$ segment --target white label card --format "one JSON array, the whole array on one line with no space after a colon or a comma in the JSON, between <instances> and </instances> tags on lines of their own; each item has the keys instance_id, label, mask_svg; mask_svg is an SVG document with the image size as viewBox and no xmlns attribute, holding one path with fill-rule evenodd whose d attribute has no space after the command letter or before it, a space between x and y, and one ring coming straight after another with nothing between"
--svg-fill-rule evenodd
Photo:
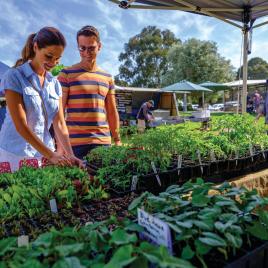
<instances>
[{"instance_id":1,"label":"white label card","mask_svg":"<svg viewBox=\"0 0 268 268\"><path fill-rule=\"evenodd\" d=\"M249 150L252 162L254 161L253 156L254 152L253 154L253 149L252 145L249 145Z\"/></svg>"},{"instance_id":2,"label":"white label card","mask_svg":"<svg viewBox=\"0 0 268 268\"><path fill-rule=\"evenodd\" d=\"M50 204L50 208L52 213L58 213L57 204L55 199L51 199L49 202Z\"/></svg>"},{"instance_id":3,"label":"white label card","mask_svg":"<svg viewBox=\"0 0 268 268\"><path fill-rule=\"evenodd\" d=\"M249 145L249 151L251 156L253 156L253 149L252 145Z\"/></svg>"},{"instance_id":4,"label":"white label card","mask_svg":"<svg viewBox=\"0 0 268 268\"><path fill-rule=\"evenodd\" d=\"M172 253L172 242L170 229L168 225L168 224L157 218L151 215L143 210L138 208L138 224L142 226L145 230L141 233L140 234L141 238L146 240L152 243L157 245L161 245L166 246L169 251L171 255Z\"/></svg>"},{"instance_id":5,"label":"white label card","mask_svg":"<svg viewBox=\"0 0 268 268\"><path fill-rule=\"evenodd\" d=\"M182 155L178 155L177 164L178 172L178 176L180 174L180 170L182 165Z\"/></svg>"},{"instance_id":6,"label":"white label card","mask_svg":"<svg viewBox=\"0 0 268 268\"><path fill-rule=\"evenodd\" d=\"M133 176L132 176L131 191L135 191L137 187L138 177L139 176L135 175Z\"/></svg>"},{"instance_id":7,"label":"white label card","mask_svg":"<svg viewBox=\"0 0 268 268\"><path fill-rule=\"evenodd\" d=\"M154 162L151 162L151 165L154 173L156 177L157 181L159 185L160 187L161 185L161 181L159 175L157 174L157 170L155 165Z\"/></svg>"},{"instance_id":8,"label":"white label card","mask_svg":"<svg viewBox=\"0 0 268 268\"><path fill-rule=\"evenodd\" d=\"M200 166L201 172L203 175L203 168L201 158L200 152L201 151L197 150L197 154Z\"/></svg>"},{"instance_id":9,"label":"white label card","mask_svg":"<svg viewBox=\"0 0 268 268\"><path fill-rule=\"evenodd\" d=\"M239 156L239 151L237 149L235 152L236 165L237 167Z\"/></svg>"},{"instance_id":10,"label":"white label card","mask_svg":"<svg viewBox=\"0 0 268 268\"><path fill-rule=\"evenodd\" d=\"M17 241L18 243L18 247L26 246L27 248L29 245L29 236L27 235L23 235L19 236Z\"/></svg>"},{"instance_id":11,"label":"white label card","mask_svg":"<svg viewBox=\"0 0 268 268\"><path fill-rule=\"evenodd\" d=\"M215 155L214 150L211 150L210 153L210 157L212 162L216 162L216 158Z\"/></svg>"}]
</instances>

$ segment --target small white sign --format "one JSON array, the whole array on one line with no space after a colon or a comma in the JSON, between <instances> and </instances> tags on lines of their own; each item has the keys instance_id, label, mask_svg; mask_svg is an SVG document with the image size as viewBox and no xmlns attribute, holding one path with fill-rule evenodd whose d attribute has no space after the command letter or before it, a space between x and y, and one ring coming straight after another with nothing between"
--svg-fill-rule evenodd
<instances>
[{"instance_id":1,"label":"small white sign","mask_svg":"<svg viewBox=\"0 0 268 268\"><path fill-rule=\"evenodd\" d=\"M216 162L216 158L215 155L214 150L211 150L210 153L210 157L212 162Z\"/></svg>"},{"instance_id":2,"label":"small white sign","mask_svg":"<svg viewBox=\"0 0 268 268\"><path fill-rule=\"evenodd\" d=\"M161 245L166 246L169 251L171 255L172 253L172 242L170 229L168 225L168 224L157 218L151 215L143 210L138 208L138 224L144 228L144 232L140 233L141 238L146 240L152 243L157 245Z\"/></svg>"},{"instance_id":3,"label":"small white sign","mask_svg":"<svg viewBox=\"0 0 268 268\"><path fill-rule=\"evenodd\" d=\"M237 149L235 152L236 165L237 167L239 156L239 151Z\"/></svg>"},{"instance_id":4,"label":"small white sign","mask_svg":"<svg viewBox=\"0 0 268 268\"><path fill-rule=\"evenodd\" d=\"M253 157L254 153L253 150L253 146L251 145L249 145L249 150L252 162L254 161Z\"/></svg>"},{"instance_id":5,"label":"small white sign","mask_svg":"<svg viewBox=\"0 0 268 268\"><path fill-rule=\"evenodd\" d=\"M182 155L178 155L177 163L178 175L180 174L180 170L182 165Z\"/></svg>"},{"instance_id":6,"label":"small white sign","mask_svg":"<svg viewBox=\"0 0 268 268\"><path fill-rule=\"evenodd\" d=\"M27 248L29 245L29 236L27 235L23 235L19 236L17 241L18 245L18 247L26 246Z\"/></svg>"},{"instance_id":7,"label":"small white sign","mask_svg":"<svg viewBox=\"0 0 268 268\"><path fill-rule=\"evenodd\" d=\"M160 187L161 185L161 181L159 175L157 174L157 170L155 165L154 162L151 162L151 165L154 173L156 177L157 181L159 185Z\"/></svg>"},{"instance_id":8,"label":"small white sign","mask_svg":"<svg viewBox=\"0 0 268 268\"><path fill-rule=\"evenodd\" d=\"M201 159L200 150L197 150L197 156L199 161L201 172L202 175L203 173L203 168Z\"/></svg>"},{"instance_id":9,"label":"small white sign","mask_svg":"<svg viewBox=\"0 0 268 268\"><path fill-rule=\"evenodd\" d=\"M49 202L50 204L50 208L52 213L58 213L57 204L55 199L51 199Z\"/></svg>"},{"instance_id":10,"label":"small white sign","mask_svg":"<svg viewBox=\"0 0 268 268\"><path fill-rule=\"evenodd\" d=\"M137 187L138 177L139 176L135 175L133 176L132 176L131 191L135 191Z\"/></svg>"}]
</instances>

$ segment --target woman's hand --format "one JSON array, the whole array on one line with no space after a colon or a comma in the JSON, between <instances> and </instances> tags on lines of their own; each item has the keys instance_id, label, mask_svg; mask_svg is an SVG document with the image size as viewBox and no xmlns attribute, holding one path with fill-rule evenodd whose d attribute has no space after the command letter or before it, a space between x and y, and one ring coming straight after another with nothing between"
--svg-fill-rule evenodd
<instances>
[{"instance_id":1,"label":"woman's hand","mask_svg":"<svg viewBox=\"0 0 268 268\"><path fill-rule=\"evenodd\" d=\"M69 156L72 163L74 165L78 166L78 167L83 169L85 167L82 160L78 158L73 155L71 155Z\"/></svg>"},{"instance_id":2,"label":"woman's hand","mask_svg":"<svg viewBox=\"0 0 268 268\"><path fill-rule=\"evenodd\" d=\"M72 162L70 158L71 157L69 157L64 154L60 154L56 152L55 151L49 159L48 159L52 164L60 166L72 166Z\"/></svg>"}]
</instances>

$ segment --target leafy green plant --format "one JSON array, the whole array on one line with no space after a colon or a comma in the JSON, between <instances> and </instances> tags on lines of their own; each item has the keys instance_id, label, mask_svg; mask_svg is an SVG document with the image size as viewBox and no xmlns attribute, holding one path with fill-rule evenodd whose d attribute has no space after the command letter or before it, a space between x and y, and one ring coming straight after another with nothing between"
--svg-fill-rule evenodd
<instances>
[{"instance_id":1,"label":"leafy green plant","mask_svg":"<svg viewBox=\"0 0 268 268\"><path fill-rule=\"evenodd\" d=\"M0 222L12 219L19 219L25 217L33 217L34 215L38 215L47 210L49 210L49 200L55 198L59 208L71 208L73 203L79 203L80 199L88 194L89 180L87 173L75 167L73 168L47 167L40 169L36 169L28 167L23 167L17 172L10 174L1 174L0 179L1 183L5 187L0 189ZM81 188L77 192L77 187L78 181Z\"/></svg>"},{"instance_id":2,"label":"leafy green plant","mask_svg":"<svg viewBox=\"0 0 268 268\"><path fill-rule=\"evenodd\" d=\"M102 267L108 268L121 267L149 267L150 262L160 267L189 268L193 267L190 263L184 260L170 256L164 247L156 247L151 245L147 242L143 242L138 239L136 232L143 229L129 220L118 222L114 217L107 221L93 223L79 229L67 227L60 231L53 229L49 232L41 235L32 243L28 247L16 248L16 238L10 238L0 241L0 255L1 267L89 267L93 268Z\"/></svg>"},{"instance_id":3,"label":"leafy green plant","mask_svg":"<svg viewBox=\"0 0 268 268\"><path fill-rule=\"evenodd\" d=\"M200 262L199 266L207 267L206 260L208 254L223 254L226 261L231 256L235 256L238 250L245 244L251 245L252 235L261 239L268 240L268 213L262 210L268 203L267 199L259 197L255 191L249 191L244 188L231 187L227 182L218 187L210 183L206 183L199 178L196 183L188 182L181 186L175 185L168 187L166 191L156 196L147 192L143 194L130 204L129 208L135 215L137 207L142 207L148 212L168 223L174 234L174 246L177 250L177 254L181 254L181 258Z\"/></svg>"}]
</instances>

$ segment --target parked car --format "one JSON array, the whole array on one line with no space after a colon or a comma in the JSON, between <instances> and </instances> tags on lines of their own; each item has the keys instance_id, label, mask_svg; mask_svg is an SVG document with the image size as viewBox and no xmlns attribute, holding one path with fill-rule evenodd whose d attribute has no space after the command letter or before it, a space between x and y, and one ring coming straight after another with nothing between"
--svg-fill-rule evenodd
<instances>
[{"instance_id":1,"label":"parked car","mask_svg":"<svg viewBox=\"0 0 268 268\"><path fill-rule=\"evenodd\" d=\"M223 111L224 109L224 104L222 103L217 103L212 105L212 110L215 111Z\"/></svg>"}]
</instances>

